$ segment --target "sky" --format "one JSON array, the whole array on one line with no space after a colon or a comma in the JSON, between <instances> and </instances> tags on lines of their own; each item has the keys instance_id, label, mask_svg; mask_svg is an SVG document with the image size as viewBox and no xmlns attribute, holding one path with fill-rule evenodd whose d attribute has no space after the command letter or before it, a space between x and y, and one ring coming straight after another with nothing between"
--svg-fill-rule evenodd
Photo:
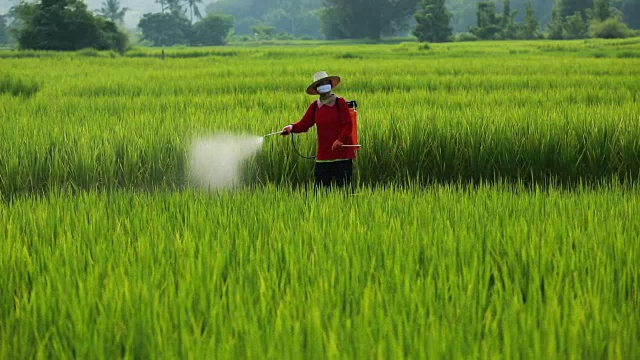
<instances>
[{"instance_id":1,"label":"sky","mask_svg":"<svg viewBox=\"0 0 640 360\"><path fill-rule=\"evenodd\" d=\"M121 6L131 9L126 13L125 20L125 26L129 28L135 28L143 14L150 12L158 12L161 10L160 5L155 3L155 0L120 0ZM18 3L18 0L0 0L0 13L4 14L13 6ZM104 0L85 0L88 6L88 9L93 11L99 9ZM208 3L211 1L203 1L205 3L200 5L201 10L204 10L204 4Z\"/></svg>"}]
</instances>

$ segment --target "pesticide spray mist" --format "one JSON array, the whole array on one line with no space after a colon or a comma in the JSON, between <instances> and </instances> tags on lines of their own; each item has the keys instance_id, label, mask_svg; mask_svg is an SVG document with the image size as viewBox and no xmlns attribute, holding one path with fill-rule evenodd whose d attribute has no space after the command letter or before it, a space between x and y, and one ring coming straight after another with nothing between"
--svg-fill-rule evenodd
<instances>
[{"instance_id":1,"label":"pesticide spray mist","mask_svg":"<svg viewBox=\"0 0 640 360\"><path fill-rule=\"evenodd\" d=\"M240 183L241 177L241 167L242 163L260 151L263 143L263 138L258 136L242 136L236 135L224 134L203 138L198 138L193 141L189 158L189 173L192 184L203 189L219 189L230 188Z\"/></svg>"}]
</instances>

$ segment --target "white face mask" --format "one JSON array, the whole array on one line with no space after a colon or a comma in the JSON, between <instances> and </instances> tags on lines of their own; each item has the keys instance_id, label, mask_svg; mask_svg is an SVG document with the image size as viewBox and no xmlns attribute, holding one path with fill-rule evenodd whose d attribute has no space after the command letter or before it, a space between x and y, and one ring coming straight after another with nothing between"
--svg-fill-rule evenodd
<instances>
[{"instance_id":1,"label":"white face mask","mask_svg":"<svg viewBox=\"0 0 640 360\"><path fill-rule=\"evenodd\" d=\"M332 88L331 84L325 84L327 85L322 85L317 87L316 89L320 94L324 94L329 93L332 89Z\"/></svg>"}]
</instances>

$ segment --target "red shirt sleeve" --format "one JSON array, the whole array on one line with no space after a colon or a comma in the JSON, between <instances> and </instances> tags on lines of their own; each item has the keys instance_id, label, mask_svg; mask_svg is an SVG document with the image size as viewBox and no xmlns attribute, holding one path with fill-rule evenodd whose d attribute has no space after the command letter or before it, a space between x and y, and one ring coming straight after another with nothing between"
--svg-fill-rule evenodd
<instances>
[{"instance_id":1,"label":"red shirt sleeve","mask_svg":"<svg viewBox=\"0 0 640 360\"><path fill-rule=\"evenodd\" d=\"M339 105L340 121L341 128L342 130L338 138L343 144L350 144L353 140L351 139L352 131L352 123L347 103L343 98L338 98Z\"/></svg>"},{"instance_id":2,"label":"red shirt sleeve","mask_svg":"<svg viewBox=\"0 0 640 360\"><path fill-rule=\"evenodd\" d=\"M315 123L315 112L316 102L314 101L308 108L301 120L293 124L292 133L298 133L307 132Z\"/></svg>"}]
</instances>

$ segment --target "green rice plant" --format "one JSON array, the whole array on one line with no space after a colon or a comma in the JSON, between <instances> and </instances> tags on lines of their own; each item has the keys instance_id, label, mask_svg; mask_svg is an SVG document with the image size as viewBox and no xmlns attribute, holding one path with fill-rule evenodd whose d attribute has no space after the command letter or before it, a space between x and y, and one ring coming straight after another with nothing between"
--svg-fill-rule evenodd
<instances>
[{"instance_id":1,"label":"green rice plant","mask_svg":"<svg viewBox=\"0 0 640 360\"><path fill-rule=\"evenodd\" d=\"M77 55L83 57L98 57L99 55L99 51L93 48L85 48L87 49L83 49L76 51L76 53Z\"/></svg>"},{"instance_id":2,"label":"green rice plant","mask_svg":"<svg viewBox=\"0 0 640 360\"><path fill-rule=\"evenodd\" d=\"M640 52L636 52L626 51L625 52L621 52L616 55L619 58L640 58Z\"/></svg>"},{"instance_id":3,"label":"green rice plant","mask_svg":"<svg viewBox=\"0 0 640 360\"><path fill-rule=\"evenodd\" d=\"M15 51L14 50L10 51L0 51L0 59L15 58L36 58L43 57L47 55L53 55L53 53L51 52L28 50Z\"/></svg>"},{"instance_id":4,"label":"green rice plant","mask_svg":"<svg viewBox=\"0 0 640 360\"><path fill-rule=\"evenodd\" d=\"M556 42L494 42L434 44L424 57L416 44L401 45L405 51L398 52L398 45L289 46L281 48L230 47L226 52L236 54L223 60L216 56L189 58L190 52L214 54L221 49L169 49L180 56L157 59L158 49L136 49L148 58L113 57L79 58L56 53L44 59L3 59L3 72L13 79L36 79L44 85L30 102L4 96L0 109L0 139L0 189L3 196L33 191L45 192L52 188L181 188L185 183L185 165L191 140L220 132L259 135L279 130L283 125L297 121L313 99L303 92L312 74L319 70L310 59L324 59L332 66L326 70L344 78L336 93L360 103L360 139L362 146L356 164L359 182L369 185L447 182L524 181L532 184L616 181L635 181L640 173L637 106L640 80L634 58L616 59L617 50L609 45L620 40L562 42L576 52L537 52L535 46L558 47ZM265 142L262 152L248 166L246 182L256 184L280 183L305 184L312 178L313 163L295 156L289 139L272 138ZM314 131L296 138L303 153L314 153ZM335 57L347 53L363 57L356 62ZM611 55L594 60L593 50ZM633 52L635 43L624 43Z\"/></svg>"},{"instance_id":5,"label":"green rice plant","mask_svg":"<svg viewBox=\"0 0 640 360\"><path fill-rule=\"evenodd\" d=\"M356 54L350 53L344 53L342 54L337 56L338 59L362 59L362 56Z\"/></svg>"},{"instance_id":6,"label":"green rice plant","mask_svg":"<svg viewBox=\"0 0 640 360\"><path fill-rule=\"evenodd\" d=\"M28 80L16 77L10 74L0 73L0 95L5 94L9 94L15 96L20 96L29 97L33 95L38 92L39 88L39 84L33 81Z\"/></svg>"},{"instance_id":7,"label":"green rice plant","mask_svg":"<svg viewBox=\"0 0 640 360\"><path fill-rule=\"evenodd\" d=\"M639 267L640 203L637 190L613 186L567 191L551 188L544 190L500 185L471 187L454 185L402 189L392 185L382 189L359 188L353 193L265 186L210 194L195 192L51 192L0 203L4 239L0 244L0 358L132 357L159 358L169 357L272 358L368 358L375 357L462 358L636 358L640 354Z\"/></svg>"}]
</instances>

